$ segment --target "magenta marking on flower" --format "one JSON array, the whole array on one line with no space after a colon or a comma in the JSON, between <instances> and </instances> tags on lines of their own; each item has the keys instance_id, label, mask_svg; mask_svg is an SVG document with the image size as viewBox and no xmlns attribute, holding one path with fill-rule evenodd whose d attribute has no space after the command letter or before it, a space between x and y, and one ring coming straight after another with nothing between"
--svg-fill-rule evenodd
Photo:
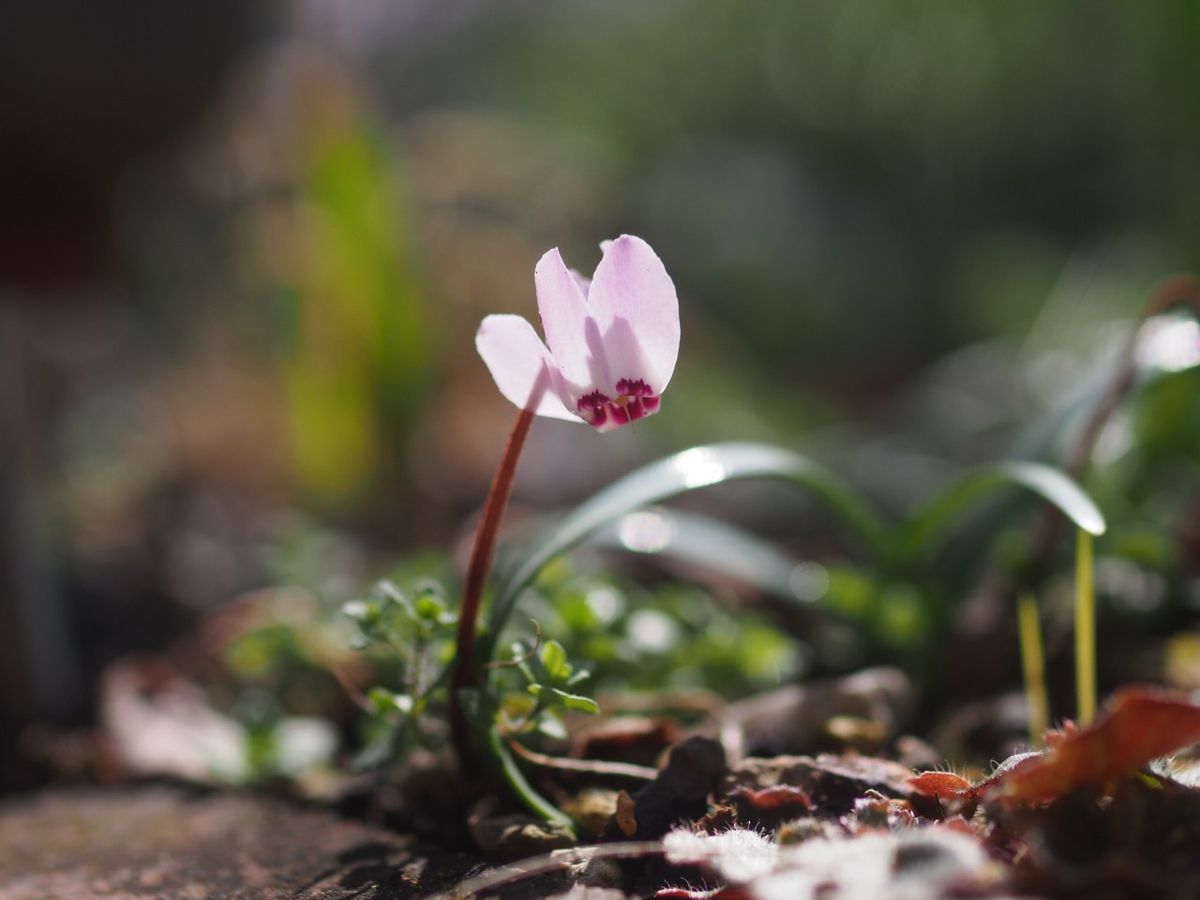
<instances>
[{"instance_id":1,"label":"magenta marking on flower","mask_svg":"<svg viewBox=\"0 0 1200 900\"><path fill-rule=\"evenodd\" d=\"M659 398L643 380L619 379L617 383L617 396L613 399L598 391L594 391L580 398L576 405L581 419L599 429L613 427L640 419L657 411L660 404Z\"/></svg>"},{"instance_id":2,"label":"magenta marking on flower","mask_svg":"<svg viewBox=\"0 0 1200 900\"><path fill-rule=\"evenodd\" d=\"M680 333L678 302L673 283L655 252L640 238L624 235L602 244L603 256L591 281L568 269L556 249L545 253L535 268L535 286L546 342L542 341L528 321L515 315L489 315L482 321L476 340L477 347L503 395L519 407L541 415L586 422L599 430L610 430L657 412L677 361Z\"/></svg>"},{"instance_id":3,"label":"magenta marking on flower","mask_svg":"<svg viewBox=\"0 0 1200 900\"><path fill-rule=\"evenodd\" d=\"M594 391L578 399L577 409L582 419L597 428L602 427L606 422L611 402L610 398L598 391Z\"/></svg>"}]
</instances>

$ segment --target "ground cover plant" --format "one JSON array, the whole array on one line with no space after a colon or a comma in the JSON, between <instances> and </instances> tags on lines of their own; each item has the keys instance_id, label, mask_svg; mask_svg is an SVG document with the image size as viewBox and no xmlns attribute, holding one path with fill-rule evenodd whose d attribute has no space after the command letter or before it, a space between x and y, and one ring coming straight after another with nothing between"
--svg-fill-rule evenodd
<instances>
[{"instance_id":1,"label":"ground cover plant","mask_svg":"<svg viewBox=\"0 0 1200 900\"><path fill-rule=\"evenodd\" d=\"M882 508L827 466L793 449L758 442L693 446L622 476L591 498L514 540L491 571L504 505L535 413L578 418L600 432L637 422L658 409L678 348L678 319L671 309L657 368L642 365L637 312L604 320L605 289L676 300L663 266L644 242L624 236L607 244L591 287L550 252L535 277L550 349L517 317L488 318L478 342L501 390L519 409L461 581L439 556L411 561L354 600L322 603L286 623L261 599L257 610L209 628L209 650L224 658L227 674L209 690L244 725L246 760L216 775L299 788L335 761L336 740L310 756L282 697L296 684L326 681L326 700L315 709L328 734L347 733L351 775L324 782L324 797L355 801L453 846L466 843L494 863L460 884L424 886L442 896L606 890L664 897L917 896L1075 895L1080 891L1180 896L1195 888L1200 798L1187 748L1200 740L1200 708L1186 690L1124 685L1095 710L1100 695L1094 539L1101 539L1102 561L1146 551L1104 547L1112 523L1073 475L1086 476L1094 444L1110 416L1148 402L1188 374L1137 361L1141 324L1197 301L1194 281L1165 282L1106 373L1051 428L1073 427L1062 467L1025 456L963 471L902 516ZM960 640L963 607L981 585L1014 626L991 639L1024 674L1021 701L1006 734L974 742L963 732L940 749L904 731L942 715L946 650ZM846 551L837 565L804 560L730 522L664 504L702 491L763 481L810 496ZM1053 730L1037 599L1060 577L1069 583L1073 696L1057 689ZM659 578L657 588L570 561L573 550L614 547L696 572L695 585ZM887 669L819 660L820 642L848 635ZM717 581L741 585L743 593L713 594ZM358 712L332 714L337 694ZM572 322L555 303L575 303Z\"/></svg>"}]
</instances>

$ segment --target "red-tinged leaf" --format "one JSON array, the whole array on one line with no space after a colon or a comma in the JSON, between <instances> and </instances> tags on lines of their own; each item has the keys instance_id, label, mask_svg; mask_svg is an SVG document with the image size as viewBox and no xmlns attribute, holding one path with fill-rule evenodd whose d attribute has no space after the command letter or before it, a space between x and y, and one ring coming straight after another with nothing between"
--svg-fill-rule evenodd
<instances>
[{"instance_id":1,"label":"red-tinged leaf","mask_svg":"<svg viewBox=\"0 0 1200 900\"><path fill-rule=\"evenodd\" d=\"M748 828L773 830L788 820L809 814L813 809L813 804L808 793L800 787L789 785L776 785L757 790L745 787L736 788L726 799L733 806L738 824Z\"/></svg>"},{"instance_id":2,"label":"red-tinged leaf","mask_svg":"<svg viewBox=\"0 0 1200 900\"><path fill-rule=\"evenodd\" d=\"M929 771L912 777L908 783L914 790L923 795L929 797L946 799L970 796L974 790L972 783L958 775L949 772Z\"/></svg>"},{"instance_id":3,"label":"red-tinged leaf","mask_svg":"<svg viewBox=\"0 0 1200 900\"><path fill-rule=\"evenodd\" d=\"M946 819L941 822L933 823L930 827L942 830L955 832L979 840L986 836L974 822L968 820L959 814Z\"/></svg>"},{"instance_id":4,"label":"red-tinged leaf","mask_svg":"<svg viewBox=\"0 0 1200 900\"><path fill-rule=\"evenodd\" d=\"M760 811L795 806L801 807L806 811L811 810L812 804L808 794L801 788L789 785L777 785L758 790L746 788L738 788L729 796L739 803L744 802L753 809Z\"/></svg>"},{"instance_id":5,"label":"red-tinged leaf","mask_svg":"<svg viewBox=\"0 0 1200 900\"><path fill-rule=\"evenodd\" d=\"M1054 748L1069 738L1078 733L1080 729L1074 721L1070 720L1066 720L1062 724L1060 728L1047 730L1043 737L1043 742L1047 748Z\"/></svg>"},{"instance_id":6,"label":"red-tinged leaf","mask_svg":"<svg viewBox=\"0 0 1200 900\"><path fill-rule=\"evenodd\" d=\"M908 784L912 791L912 801L914 812L927 819L939 820L948 815L961 814L970 816L990 781L984 781L976 786L961 776L948 772L930 771L909 778Z\"/></svg>"},{"instance_id":7,"label":"red-tinged leaf","mask_svg":"<svg viewBox=\"0 0 1200 900\"><path fill-rule=\"evenodd\" d=\"M1048 802L1074 789L1087 785L1103 785L1143 767L1152 760L1200 741L1200 707L1185 694L1144 687L1125 688L1114 695L1097 721L1089 728L1066 731L1056 736L1052 747L1044 753L1022 760L994 780L991 791L1000 798L1017 803Z\"/></svg>"}]
</instances>

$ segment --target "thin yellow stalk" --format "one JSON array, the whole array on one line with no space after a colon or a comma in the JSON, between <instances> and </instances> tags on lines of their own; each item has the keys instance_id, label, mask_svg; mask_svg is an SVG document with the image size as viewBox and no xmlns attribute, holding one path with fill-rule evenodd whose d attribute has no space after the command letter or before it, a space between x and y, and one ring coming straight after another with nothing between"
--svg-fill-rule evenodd
<instances>
[{"instance_id":1,"label":"thin yellow stalk","mask_svg":"<svg viewBox=\"0 0 1200 900\"><path fill-rule=\"evenodd\" d=\"M1049 712L1043 648L1037 603L1032 593L1025 592L1020 595L1017 607L1021 658L1025 695L1028 711L1028 724L1031 746L1040 746L1045 733L1049 727Z\"/></svg>"},{"instance_id":2,"label":"thin yellow stalk","mask_svg":"<svg viewBox=\"0 0 1200 900\"><path fill-rule=\"evenodd\" d=\"M1077 543L1075 597L1074 609L1075 625L1077 716L1079 724L1085 726L1094 720L1097 702L1096 657L1096 613L1093 572L1093 546L1091 533L1079 529Z\"/></svg>"}]
</instances>

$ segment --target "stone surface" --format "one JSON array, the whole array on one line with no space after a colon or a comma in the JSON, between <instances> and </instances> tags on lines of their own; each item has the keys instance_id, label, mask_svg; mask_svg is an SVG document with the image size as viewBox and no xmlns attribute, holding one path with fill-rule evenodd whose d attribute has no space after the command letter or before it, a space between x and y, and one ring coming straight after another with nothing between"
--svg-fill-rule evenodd
<instances>
[{"instance_id":1,"label":"stone surface","mask_svg":"<svg viewBox=\"0 0 1200 900\"><path fill-rule=\"evenodd\" d=\"M29 797L10 798L0 804L0 895L11 900L58 898L322 898L386 898L417 897L452 888L459 880L483 868L476 858L427 846L412 838L277 799L248 794L204 792L162 784L130 787L58 789Z\"/></svg>"}]
</instances>

